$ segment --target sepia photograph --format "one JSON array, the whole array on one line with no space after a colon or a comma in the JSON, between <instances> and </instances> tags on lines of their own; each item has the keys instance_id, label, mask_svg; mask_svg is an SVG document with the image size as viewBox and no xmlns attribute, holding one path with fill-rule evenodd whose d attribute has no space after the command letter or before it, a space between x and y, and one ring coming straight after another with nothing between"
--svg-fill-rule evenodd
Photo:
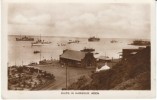
<instances>
[{"instance_id":1,"label":"sepia photograph","mask_svg":"<svg viewBox=\"0 0 157 100\"><path fill-rule=\"evenodd\" d=\"M151 91L152 87L151 73L152 67L156 67L151 63L152 45L152 31L151 3L126 3L128 2L120 3L94 3L84 2L75 3L71 2L61 3L55 3L47 2L41 3L35 2L27 2L23 3L19 2L9 2L7 5L7 49L7 77L7 91L39 91L62 91L60 94L67 94L63 91L81 91L83 90L87 91L118 90L122 91L126 90L131 91L133 90L138 91L138 90ZM81 92L75 92L75 94L81 94ZM100 92L93 92L98 95ZM86 92L82 92L82 94L86 94Z\"/></svg>"}]
</instances>

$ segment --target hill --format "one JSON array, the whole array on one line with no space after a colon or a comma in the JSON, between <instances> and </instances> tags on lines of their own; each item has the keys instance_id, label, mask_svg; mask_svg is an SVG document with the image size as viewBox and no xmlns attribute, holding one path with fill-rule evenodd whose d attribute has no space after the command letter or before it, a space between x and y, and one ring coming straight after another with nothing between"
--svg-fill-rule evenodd
<instances>
[{"instance_id":1,"label":"hill","mask_svg":"<svg viewBox=\"0 0 157 100\"><path fill-rule=\"evenodd\" d=\"M151 78L150 73L150 47L148 47L140 51L136 54L130 57L126 60L122 60L122 61L118 63L109 70L98 72L100 73L93 73L91 77L93 79L89 82L90 81L86 81L82 82L82 80L86 80L84 76L83 78L85 79L81 79L81 85L78 86L80 79L76 82L69 86L69 89L76 90L150 90L150 83L151 85L150 76Z\"/></svg>"}]
</instances>

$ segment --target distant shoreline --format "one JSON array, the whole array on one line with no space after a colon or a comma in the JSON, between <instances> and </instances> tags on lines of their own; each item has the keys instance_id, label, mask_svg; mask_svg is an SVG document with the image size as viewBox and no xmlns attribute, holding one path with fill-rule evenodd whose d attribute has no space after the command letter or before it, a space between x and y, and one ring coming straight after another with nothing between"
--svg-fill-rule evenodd
<instances>
[{"instance_id":1,"label":"distant shoreline","mask_svg":"<svg viewBox=\"0 0 157 100\"><path fill-rule=\"evenodd\" d=\"M82 37L68 36L42 36L43 37L53 37L66 38L82 38L86 39L90 37ZM116 37L118 38L114 38L110 37L112 38L106 37L99 37L97 38L104 39L133 39L137 40L142 38L120 38ZM40 36L34 35L20 35L23 36L29 36L36 37L40 37ZM150 40L148 41L152 40L147 38L143 38L141 39L144 40ZM21 36L19 35L7 35L10 36Z\"/></svg>"}]
</instances>

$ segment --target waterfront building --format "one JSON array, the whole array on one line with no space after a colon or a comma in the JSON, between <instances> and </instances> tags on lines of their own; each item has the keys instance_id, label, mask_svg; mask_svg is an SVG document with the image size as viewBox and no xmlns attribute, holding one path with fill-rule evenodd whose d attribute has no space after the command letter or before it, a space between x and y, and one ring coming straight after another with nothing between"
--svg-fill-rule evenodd
<instances>
[{"instance_id":1,"label":"waterfront building","mask_svg":"<svg viewBox=\"0 0 157 100\"><path fill-rule=\"evenodd\" d=\"M96 60L93 55L93 53L88 52L84 52L72 50L67 50L69 49L65 50L64 49L63 54L60 55L60 63L64 65L72 66L77 67L95 67L96 65Z\"/></svg>"},{"instance_id":2,"label":"waterfront building","mask_svg":"<svg viewBox=\"0 0 157 100\"><path fill-rule=\"evenodd\" d=\"M125 60L132 56L136 54L140 51L146 47L140 47L137 49L123 49L122 52L122 59ZM148 45L147 48L149 47Z\"/></svg>"},{"instance_id":3,"label":"waterfront building","mask_svg":"<svg viewBox=\"0 0 157 100\"><path fill-rule=\"evenodd\" d=\"M100 56L96 59L100 62L111 62L112 60L107 56Z\"/></svg>"}]
</instances>

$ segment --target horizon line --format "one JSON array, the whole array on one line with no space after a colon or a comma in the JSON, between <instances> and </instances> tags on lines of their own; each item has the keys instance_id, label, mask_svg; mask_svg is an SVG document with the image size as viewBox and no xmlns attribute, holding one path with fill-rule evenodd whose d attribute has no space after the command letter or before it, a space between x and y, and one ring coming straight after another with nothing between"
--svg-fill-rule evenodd
<instances>
[{"instance_id":1,"label":"horizon line","mask_svg":"<svg viewBox=\"0 0 157 100\"><path fill-rule=\"evenodd\" d=\"M87 38L95 36L94 35L92 36L86 37L88 36L81 36L83 37L79 36L53 36L45 35L41 37L66 37L79 38ZM94 37L101 38L114 38L112 39L117 38L130 39L147 39L151 40L151 38L139 38L135 37L137 38L134 38L130 37L132 38L126 37L102 37L96 36ZM34 36L39 37L41 36L33 35L20 35L23 36ZM21 36L19 35L7 34L9 35L7 36Z\"/></svg>"}]
</instances>

